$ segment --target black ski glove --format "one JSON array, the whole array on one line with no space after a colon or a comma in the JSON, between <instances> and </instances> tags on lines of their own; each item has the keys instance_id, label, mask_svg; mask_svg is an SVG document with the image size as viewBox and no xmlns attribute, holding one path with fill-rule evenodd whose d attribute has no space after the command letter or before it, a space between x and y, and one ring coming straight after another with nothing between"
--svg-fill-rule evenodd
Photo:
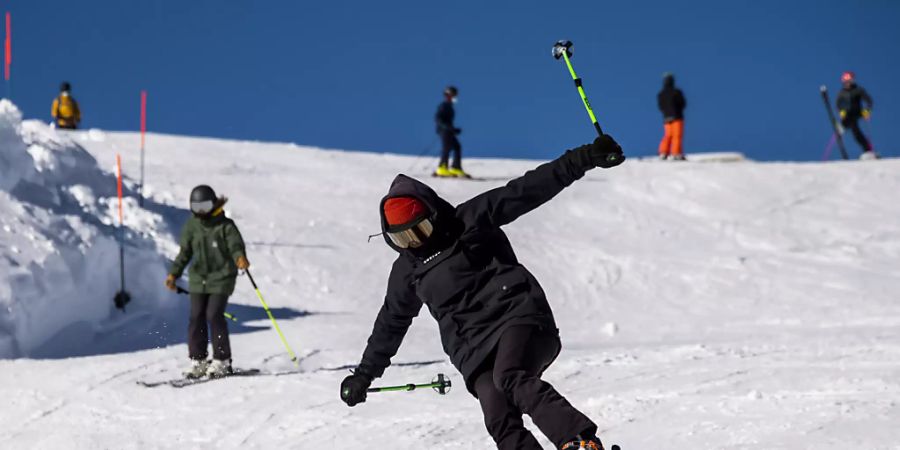
<instances>
[{"instance_id":1,"label":"black ski glove","mask_svg":"<svg viewBox=\"0 0 900 450\"><path fill-rule=\"evenodd\" d=\"M605 134L595 139L593 143L587 146L587 151L591 164L596 167L609 168L614 167L622 163L626 159L620 146L611 136Z\"/></svg>"},{"instance_id":2,"label":"black ski glove","mask_svg":"<svg viewBox=\"0 0 900 450\"><path fill-rule=\"evenodd\" d=\"M352 407L358 404L366 401L367 395L367 390L371 384L373 378L366 373L357 369L356 372L346 377L341 384L341 390L340 394L341 398L348 406Z\"/></svg>"},{"instance_id":3,"label":"black ski glove","mask_svg":"<svg viewBox=\"0 0 900 450\"><path fill-rule=\"evenodd\" d=\"M462 129L460 128L455 128L454 130L454 134L457 135L461 134L462 133Z\"/></svg>"}]
</instances>

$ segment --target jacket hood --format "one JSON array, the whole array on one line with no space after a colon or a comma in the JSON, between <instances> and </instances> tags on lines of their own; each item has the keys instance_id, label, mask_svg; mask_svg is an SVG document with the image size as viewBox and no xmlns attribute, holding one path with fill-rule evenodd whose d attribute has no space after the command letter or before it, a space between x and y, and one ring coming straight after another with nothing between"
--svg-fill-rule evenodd
<instances>
[{"instance_id":1,"label":"jacket hood","mask_svg":"<svg viewBox=\"0 0 900 450\"><path fill-rule=\"evenodd\" d=\"M396 247L386 233L388 225L384 212L384 204L388 199L398 197L413 197L423 202L430 211L430 218L434 224L435 230L432 240L442 242L456 234L458 222L456 218L455 209L451 204L442 198L429 186L413 178L400 173L393 180L386 196L382 198L379 206L382 234L387 244L392 248L402 253L409 253L409 250Z\"/></svg>"},{"instance_id":2,"label":"jacket hood","mask_svg":"<svg viewBox=\"0 0 900 450\"><path fill-rule=\"evenodd\" d=\"M663 88L666 89L674 89L675 85L675 83L674 76L665 76L663 80Z\"/></svg>"}]
</instances>

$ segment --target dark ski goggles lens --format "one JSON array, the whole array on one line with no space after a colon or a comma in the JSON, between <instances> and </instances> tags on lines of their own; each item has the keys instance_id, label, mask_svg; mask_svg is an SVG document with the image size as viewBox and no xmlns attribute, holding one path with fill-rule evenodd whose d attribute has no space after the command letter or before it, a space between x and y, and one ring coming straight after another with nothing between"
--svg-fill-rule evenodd
<instances>
[{"instance_id":1,"label":"dark ski goggles lens","mask_svg":"<svg viewBox=\"0 0 900 450\"><path fill-rule=\"evenodd\" d=\"M214 206L214 202L210 200L205 201L197 202L191 202L190 206L191 210L194 214L207 214L211 212Z\"/></svg>"},{"instance_id":2,"label":"dark ski goggles lens","mask_svg":"<svg viewBox=\"0 0 900 450\"><path fill-rule=\"evenodd\" d=\"M403 230L395 231L388 231L387 235L396 246L403 249L410 248L417 248L422 246L425 240L431 236L434 230L432 222L426 218Z\"/></svg>"}]
</instances>

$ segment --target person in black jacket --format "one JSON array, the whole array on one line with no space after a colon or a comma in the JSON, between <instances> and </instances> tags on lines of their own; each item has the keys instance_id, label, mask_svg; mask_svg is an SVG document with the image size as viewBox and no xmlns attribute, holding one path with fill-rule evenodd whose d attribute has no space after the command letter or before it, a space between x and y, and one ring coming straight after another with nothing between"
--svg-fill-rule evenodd
<instances>
[{"instance_id":1,"label":"person in black jacket","mask_svg":"<svg viewBox=\"0 0 900 450\"><path fill-rule=\"evenodd\" d=\"M501 227L545 203L594 167L612 168L625 160L620 146L606 134L590 144L570 150L552 162L546 163L505 185L479 195L455 207L437 195L429 186L402 174L396 177L380 206L382 231L387 244L399 253L389 276L387 293L359 365L341 384L341 398L351 407L366 400L366 391L373 379L381 376L400 346L410 324L424 303L438 323L444 350L464 378L467 389L480 401L487 429L500 449L532 450L541 448L534 436L523 427L522 414L529 414L536 425L558 448L603 448L595 435L597 426L540 377L561 350L555 319L542 289L532 274L519 263L511 245Z\"/></svg>"},{"instance_id":2,"label":"person in black jacket","mask_svg":"<svg viewBox=\"0 0 900 450\"><path fill-rule=\"evenodd\" d=\"M441 177L469 177L461 166L461 145L457 137L462 130L454 125L455 113L453 105L457 101L458 89L453 86L448 86L444 91L444 100L439 106L435 115L436 129L437 134L440 136L442 144L442 152L439 166L433 175ZM451 152L454 156L452 166L447 167Z\"/></svg>"},{"instance_id":3,"label":"person in black jacket","mask_svg":"<svg viewBox=\"0 0 900 450\"><path fill-rule=\"evenodd\" d=\"M684 110L686 106L686 101L681 90L675 87L675 79L671 73L664 73L664 82L662 90L658 94L658 108L662 112L664 123L664 135L659 147L659 155L662 160L671 157L676 160L684 160L682 145L684 125Z\"/></svg>"},{"instance_id":4,"label":"person in black jacket","mask_svg":"<svg viewBox=\"0 0 900 450\"><path fill-rule=\"evenodd\" d=\"M863 155L860 157L864 159L870 155L874 155L873 147L871 143L861 130L859 124L859 118L870 120L873 102L866 90L857 84L855 78L855 73L847 71L843 74L841 79L843 86L836 99L836 105L839 112L841 123L844 129L849 128L853 134L856 140L863 149Z\"/></svg>"}]
</instances>

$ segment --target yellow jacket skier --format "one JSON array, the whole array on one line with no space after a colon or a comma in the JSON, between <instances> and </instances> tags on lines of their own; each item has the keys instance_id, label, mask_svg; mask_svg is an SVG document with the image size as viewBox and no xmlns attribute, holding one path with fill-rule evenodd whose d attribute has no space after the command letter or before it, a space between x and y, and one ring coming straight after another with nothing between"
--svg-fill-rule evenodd
<instances>
[{"instance_id":1,"label":"yellow jacket skier","mask_svg":"<svg viewBox=\"0 0 900 450\"><path fill-rule=\"evenodd\" d=\"M71 95L71 86L69 82L63 82L60 87L60 94L53 100L51 113L57 127L64 129L77 129L81 119L80 109L76 100Z\"/></svg>"}]
</instances>

